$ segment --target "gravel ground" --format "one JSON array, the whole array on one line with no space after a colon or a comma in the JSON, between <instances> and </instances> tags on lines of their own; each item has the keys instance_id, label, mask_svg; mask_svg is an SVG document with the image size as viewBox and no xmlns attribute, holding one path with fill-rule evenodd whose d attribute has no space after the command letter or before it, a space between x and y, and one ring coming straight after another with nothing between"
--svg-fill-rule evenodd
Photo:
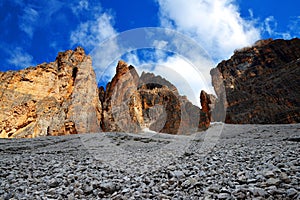
<instances>
[{"instance_id":1,"label":"gravel ground","mask_svg":"<svg viewBox=\"0 0 300 200\"><path fill-rule=\"evenodd\" d=\"M0 139L0 199L296 199L300 200L300 124L288 125L234 125L214 124L207 132L194 134L189 136L176 136L163 134L147 133L138 134L110 133L89 134L29 139Z\"/></svg>"}]
</instances>

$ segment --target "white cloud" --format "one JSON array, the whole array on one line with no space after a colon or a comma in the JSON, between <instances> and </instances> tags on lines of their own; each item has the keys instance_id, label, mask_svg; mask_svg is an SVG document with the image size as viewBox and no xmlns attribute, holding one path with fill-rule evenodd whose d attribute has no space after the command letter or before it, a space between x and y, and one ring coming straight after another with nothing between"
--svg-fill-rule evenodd
<instances>
[{"instance_id":1,"label":"white cloud","mask_svg":"<svg viewBox=\"0 0 300 200\"><path fill-rule=\"evenodd\" d=\"M149 52L153 54L153 60L151 61L141 60L137 55L136 51L127 54L124 58L128 63L136 67L136 69L139 75L144 71L154 73L155 75L159 75L166 79L176 86L178 90L181 95L186 95L191 102L195 105L200 106L200 98L199 100L201 90L205 90L205 91L210 93L214 93L209 80L209 83L205 77L205 73L209 73L210 68L208 66L212 66L210 62L210 64L206 61L202 59L202 66L195 66L186 59L179 55L175 55L169 56L166 54L156 52L160 50L156 50L155 52ZM207 71L200 70L202 69L207 69Z\"/></svg>"},{"instance_id":2,"label":"white cloud","mask_svg":"<svg viewBox=\"0 0 300 200\"><path fill-rule=\"evenodd\" d=\"M277 23L274 18L273 16L270 16L268 17L264 20L265 30L269 35L273 35L274 33L274 29L278 28L277 27Z\"/></svg>"},{"instance_id":3,"label":"white cloud","mask_svg":"<svg viewBox=\"0 0 300 200\"><path fill-rule=\"evenodd\" d=\"M228 58L233 52L236 49L247 46L252 44L260 38L260 30L254 27L254 21L244 20L240 15L238 8L233 0L226 0L222 1L218 0L191 0L187 2L186 0L158 0L160 8L160 21L162 26L175 29L195 39L210 55L216 61Z\"/></svg>"},{"instance_id":4,"label":"white cloud","mask_svg":"<svg viewBox=\"0 0 300 200\"><path fill-rule=\"evenodd\" d=\"M71 8L73 13L76 15L80 12L82 12L84 10L88 10L89 6L89 2L86 0L82 0L80 1L75 5L71 7L73 8Z\"/></svg>"},{"instance_id":5,"label":"white cloud","mask_svg":"<svg viewBox=\"0 0 300 200\"><path fill-rule=\"evenodd\" d=\"M20 18L19 20L20 20L19 26L21 30L25 32L30 38L32 38L35 28L37 20L38 22L39 17L39 13L34 9L29 7L25 7L23 10L23 14Z\"/></svg>"},{"instance_id":6,"label":"white cloud","mask_svg":"<svg viewBox=\"0 0 300 200\"><path fill-rule=\"evenodd\" d=\"M84 22L78 25L77 29L71 32L70 40L72 45L81 45L85 48L90 50L97 46L98 45L106 39L116 34L116 32L114 28L113 27L113 17L107 13L103 13L98 16L94 19Z\"/></svg>"},{"instance_id":7,"label":"white cloud","mask_svg":"<svg viewBox=\"0 0 300 200\"><path fill-rule=\"evenodd\" d=\"M104 45L106 46L97 47L90 52L91 57L92 55L93 61L93 66L96 74L97 82L107 83L107 82L111 80L115 73L115 69L117 65L118 61L117 59L120 57L121 48L115 40L110 40Z\"/></svg>"},{"instance_id":8,"label":"white cloud","mask_svg":"<svg viewBox=\"0 0 300 200\"><path fill-rule=\"evenodd\" d=\"M141 66L143 64L138 56L137 57L136 51L133 51L133 52L125 54L123 59L129 64L135 66Z\"/></svg>"},{"instance_id":9,"label":"white cloud","mask_svg":"<svg viewBox=\"0 0 300 200\"><path fill-rule=\"evenodd\" d=\"M278 25L277 20L273 17L275 16L269 16L264 20L264 24L263 31L267 32L270 37L277 38L290 39L292 38L291 33L292 30L291 29L285 32L278 31Z\"/></svg>"},{"instance_id":10,"label":"white cloud","mask_svg":"<svg viewBox=\"0 0 300 200\"><path fill-rule=\"evenodd\" d=\"M116 59L116 55L121 51L117 41L113 38L117 33L113 26L114 22L114 17L107 12L99 12L103 9L98 5L92 7L88 2L83 0L73 12L77 11L81 9L85 9L85 12L90 12L91 16L90 19L79 24L75 30L71 32L70 37L70 41L72 46L76 46L80 45L92 56L93 60L93 66L96 74L97 82L108 82L113 76L115 72L115 66L111 66L117 63ZM78 16L83 13L78 12L77 14ZM107 42L103 44L104 40Z\"/></svg>"},{"instance_id":11,"label":"white cloud","mask_svg":"<svg viewBox=\"0 0 300 200\"><path fill-rule=\"evenodd\" d=\"M300 16L294 16L296 17L292 17L290 21L288 26L289 30L289 31L293 33L292 37L298 37L299 39L300 35Z\"/></svg>"},{"instance_id":12,"label":"white cloud","mask_svg":"<svg viewBox=\"0 0 300 200\"><path fill-rule=\"evenodd\" d=\"M213 93L210 86L206 81L202 73L194 66L186 60L176 55L171 57L164 61L160 60L155 68L155 73L159 74L164 77L176 86L179 91L180 95L186 95L191 102L196 105L200 106L200 98L199 100L201 90L205 90L206 92Z\"/></svg>"},{"instance_id":13,"label":"white cloud","mask_svg":"<svg viewBox=\"0 0 300 200\"><path fill-rule=\"evenodd\" d=\"M168 41L162 40L154 40L153 45L154 46L159 49L162 49L166 47L168 43Z\"/></svg>"},{"instance_id":14,"label":"white cloud","mask_svg":"<svg viewBox=\"0 0 300 200\"><path fill-rule=\"evenodd\" d=\"M9 59L8 58L8 63L18 68L23 68L35 65L31 62L33 62L33 57L22 49L21 47L18 47L10 51L9 55L11 55Z\"/></svg>"},{"instance_id":15,"label":"white cloud","mask_svg":"<svg viewBox=\"0 0 300 200\"><path fill-rule=\"evenodd\" d=\"M88 18L90 16L97 18L97 15L98 17L100 13L103 13L103 10L100 1L95 1L81 0L79 1L74 1L70 7L71 7L73 14L79 18L80 20Z\"/></svg>"},{"instance_id":16,"label":"white cloud","mask_svg":"<svg viewBox=\"0 0 300 200\"><path fill-rule=\"evenodd\" d=\"M12 2L18 5L22 8L22 12L19 16L18 23L20 30L26 33L27 37L28 36L31 40L33 36L36 29L43 26L44 27L48 25L51 21L53 17L53 15L63 7L67 3L64 3L59 0L57 0L37 1L29 4L23 1L15 0Z\"/></svg>"},{"instance_id":17,"label":"white cloud","mask_svg":"<svg viewBox=\"0 0 300 200\"><path fill-rule=\"evenodd\" d=\"M255 18L254 17L253 10L252 9L248 9L249 14L251 19Z\"/></svg>"}]
</instances>

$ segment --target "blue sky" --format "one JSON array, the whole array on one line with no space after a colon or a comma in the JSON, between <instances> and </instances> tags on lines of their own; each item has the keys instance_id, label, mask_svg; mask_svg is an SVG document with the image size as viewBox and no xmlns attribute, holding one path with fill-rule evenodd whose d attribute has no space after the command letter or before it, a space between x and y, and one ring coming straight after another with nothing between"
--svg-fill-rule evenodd
<instances>
[{"instance_id":1,"label":"blue sky","mask_svg":"<svg viewBox=\"0 0 300 200\"><path fill-rule=\"evenodd\" d=\"M73 49L77 46L83 46L90 55L97 45L113 36L132 29L144 27L159 27L171 29L183 34L193 40L205 50L215 64L224 59L228 59L234 50L252 44L259 39L274 38L283 38L288 39L300 36L300 1L290 0L281 1L261 0L132 0L125 1L119 0L66 0L49 0L45 1L35 0L1 0L0 5L0 30L0 57L1 61L0 71L15 70L45 62L54 61L58 52ZM172 53L160 53L154 49L142 49L129 52L121 57L131 64L144 66L147 61L145 55L150 55L152 64L157 61L160 65L172 65L176 69L186 65L180 58ZM106 82L113 74L113 70L104 69L108 74L105 80L100 80L98 73L98 81ZM112 45L111 52L119 45L115 43L116 47ZM213 66L208 66L207 72ZM194 83L190 83L192 89ZM103 71L96 69L96 72Z\"/></svg>"}]
</instances>

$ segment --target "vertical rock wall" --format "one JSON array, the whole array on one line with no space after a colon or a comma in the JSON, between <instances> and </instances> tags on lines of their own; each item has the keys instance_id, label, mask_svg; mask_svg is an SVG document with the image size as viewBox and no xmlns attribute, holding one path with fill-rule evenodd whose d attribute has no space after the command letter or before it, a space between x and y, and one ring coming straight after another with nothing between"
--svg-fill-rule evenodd
<instances>
[{"instance_id":1,"label":"vertical rock wall","mask_svg":"<svg viewBox=\"0 0 300 200\"><path fill-rule=\"evenodd\" d=\"M296 38L291 40L266 40L258 41L254 46L237 50L229 60L221 62L217 67L211 70L212 82L218 97L216 106L220 108L226 108L226 123L237 123L241 124L254 123L261 123L265 124L274 123L278 124L285 123L300 123L300 39Z\"/></svg>"},{"instance_id":2,"label":"vertical rock wall","mask_svg":"<svg viewBox=\"0 0 300 200\"><path fill-rule=\"evenodd\" d=\"M58 54L56 61L48 64L44 63L34 67L30 67L23 70L0 73L0 137L4 138L11 137L33 137L51 135L59 135L92 132L100 132L99 126L101 119L101 105L98 96L98 91L94 73L90 56L87 56L82 48L78 47L74 51L70 50Z\"/></svg>"}]
</instances>

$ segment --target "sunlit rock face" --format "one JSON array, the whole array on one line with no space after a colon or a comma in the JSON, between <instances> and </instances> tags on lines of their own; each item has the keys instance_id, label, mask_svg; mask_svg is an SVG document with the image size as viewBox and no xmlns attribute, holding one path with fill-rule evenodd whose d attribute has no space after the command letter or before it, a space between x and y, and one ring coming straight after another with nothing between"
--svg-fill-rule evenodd
<instances>
[{"instance_id":1,"label":"sunlit rock face","mask_svg":"<svg viewBox=\"0 0 300 200\"><path fill-rule=\"evenodd\" d=\"M18 71L11 71L0 73L0 137L4 138L11 137L17 138L22 137L34 137L50 135L60 135L81 133L96 132L100 131L100 125L102 108L98 96L98 90L94 71L92 67L92 61L90 56L87 56L82 48L78 47L74 51L70 50L59 53L55 61L50 63L44 63L37 66Z\"/></svg>"},{"instance_id":2,"label":"sunlit rock face","mask_svg":"<svg viewBox=\"0 0 300 200\"><path fill-rule=\"evenodd\" d=\"M103 108L103 116L101 126L104 131L109 132L115 131L122 132L137 132L141 130L140 128L143 123L142 113L141 106L141 102L139 98L139 94L137 92L137 88L139 80L139 77L136 71L132 66L128 66L124 61L119 61L119 62L116 68L116 73L112 80L108 83L106 87L106 92L101 87L99 90L99 95L102 102Z\"/></svg>"},{"instance_id":3,"label":"sunlit rock face","mask_svg":"<svg viewBox=\"0 0 300 200\"><path fill-rule=\"evenodd\" d=\"M210 123L209 117L208 113L204 112L198 107L192 104L186 97L180 96L176 87L164 78L155 75L151 73L142 73L140 78L133 66L128 66L124 61L120 61L116 69L116 73L111 82L108 83L105 92L103 87L99 87L99 97L101 100L103 107L102 127L103 131L139 132L144 130L148 130L165 133L176 134L187 134L201 130L207 129Z\"/></svg>"},{"instance_id":4,"label":"sunlit rock face","mask_svg":"<svg viewBox=\"0 0 300 200\"><path fill-rule=\"evenodd\" d=\"M179 95L177 88L164 78L150 73L143 73L140 78L134 67L120 60L116 68L116 74L106 87L98 87L90 56L86 55L83 49L79 47L78 48L59 53L55 61L50 63L45 63L18 71L0 72L0 138L15 138L32 137L87 133L94 133L104 131L130 132L137 133L146 130L174 134L186 134L207 129L210 123L209 111L206 105L207 100L203 97L204 111L190 102L186 97Z\"/></svg>"},{"instance_id":5,"label":"sunlit rock face","mask_svg":"<svg viewBox=\"0 0 300 200\"><path fill-rule=\"evenodd\" d=\"M222 62L215 68L211 70L212 82L218 97L218 103L214 106L221 107L226 107L226 117L225 121L228 123L299 123L300 121L300 67L300 39L284 40L271 40L266 40L258 41L254 46L235 51L234 55L228 60Z\"/></svg>"}]
</instances>

